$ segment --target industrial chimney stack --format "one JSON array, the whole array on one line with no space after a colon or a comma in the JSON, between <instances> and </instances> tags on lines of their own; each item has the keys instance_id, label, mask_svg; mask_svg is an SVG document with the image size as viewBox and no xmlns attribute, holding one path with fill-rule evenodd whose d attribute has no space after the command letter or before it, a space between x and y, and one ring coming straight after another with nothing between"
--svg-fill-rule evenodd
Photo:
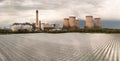
<instances>
[{"instance_id":1,"label":"industrial chimney stack","mask_svg":"<svg viewBox=\"0 0 120 61\"><path fill-rule=\"evenodd\" d=\"M39 21L38 16L39 18L38 14L38 10L36 10L36 28L39 28Z\"/></svg>"}]
</instances>

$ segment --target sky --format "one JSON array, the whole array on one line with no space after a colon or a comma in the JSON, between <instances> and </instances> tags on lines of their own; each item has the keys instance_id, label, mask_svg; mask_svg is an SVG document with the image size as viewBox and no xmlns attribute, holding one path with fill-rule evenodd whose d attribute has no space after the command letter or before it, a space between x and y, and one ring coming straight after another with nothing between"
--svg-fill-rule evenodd
<instances>
[{"instance_id":1,"label":"sky","mask_svg":"<svg viewBox=\"0 0 120 61\"><path fill-rule=\"evenodd\" d=\"M90 15L94 16L95 17L93 18L98 17L102 18L102 20L109 20L120 21L120 3L119 5L120 0L0 0L0 25L10 24L16 22L35 22L35 13L36 9L39 10L39 20L41 20L43 22L50 23L48 22L58 21L58 22L63 20L63 18L71 16L75 16L80 19L83 20L85 20L85 16Z\"/></svg>"}]
</instances>

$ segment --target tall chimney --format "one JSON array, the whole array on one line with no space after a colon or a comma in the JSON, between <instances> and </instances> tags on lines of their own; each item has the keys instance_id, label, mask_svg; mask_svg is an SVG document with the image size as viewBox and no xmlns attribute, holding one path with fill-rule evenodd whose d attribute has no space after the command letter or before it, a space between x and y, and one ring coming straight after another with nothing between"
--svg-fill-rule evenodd
<instances>
[{"instance_id":1,"label":"tall chimney","mask_svg":"<svg viewBox=\"0 0 120 61\"><path fill-rule=\"evenodd\" d=\"M39 26L39 22L38 15L38 10L36 10L36 28L40 27Z\"/></svg>"}]
</instances>

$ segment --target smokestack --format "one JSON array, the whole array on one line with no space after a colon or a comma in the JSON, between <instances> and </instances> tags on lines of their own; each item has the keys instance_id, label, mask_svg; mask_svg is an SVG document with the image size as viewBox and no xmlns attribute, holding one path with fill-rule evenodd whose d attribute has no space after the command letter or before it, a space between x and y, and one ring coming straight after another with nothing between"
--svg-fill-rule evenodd
<instances>
[{"instance_id":1,"label":"smokestack","mask_svg":"<svg viewBox=\"0 0 120 61\"><path fill-rule=\"evenodd\" d=\"M45 24L46 23L42 23L41 26L41 30L44 30Z\"/></svg>"},{"instance_id":2,"label":"smokestack","mask_svg":"<svg viewBox=\"0 0 120 61\"><path fill-rule=\"evenodd\" d=\"M64 18L63 30L64 29L69 29L69 18Z\"/></svg>"},{"instance_id":3,"label":"smokestack","mask_svg":"<svg viewBox=\"0 0 120 61\"><path fill-rule=\"evenodd\" d=\"M75 30L75 23L76 17L72 16L70 16L69 19L70 30Z\"/></svg>"},{"instance_id":4,"label":"smokestack","mask_svg":"<svg viewBox=\"0 0 120 61\"><path fill-rule=\"evenodd\" d=\"M39 21L38 16L39 18L38 14L38 10L36 10L36 28L40 27L39 26Z\"/></svg>"},{"instance_id":5,"label":"smokestack","mask_svg":"<svg viewBox=\"0 0 120 61\"><path fill-rule=\"evenodd\" d=\"M38 24L40 25L37 27L41 28L41 21L40 20Z\"/></svg>"},{"instance_id":6,"label":"smokestack","mask_svg":"<svg viewBox=\"0 0 120 61\"><path fill-rule=\"evenodd\" d=\"M94 28L101 28L101 18L95 18Z\"/></svg>"},{"instance_id":7,"label":"smokestack","mask_svg":"<svg viewBox=\"0 0 120 61\"><path fill-rule=\"evenodd\" d=\"M86 16L86 24L85 28L91 28L89 29L93 28L93 16Z\"/></svg>"}]
</instances>

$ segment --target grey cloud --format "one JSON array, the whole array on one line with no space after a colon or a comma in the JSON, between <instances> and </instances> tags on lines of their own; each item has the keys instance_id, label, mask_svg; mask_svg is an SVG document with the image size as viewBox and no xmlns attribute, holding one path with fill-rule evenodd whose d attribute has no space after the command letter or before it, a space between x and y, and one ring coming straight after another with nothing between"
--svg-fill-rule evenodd
<instances>
[{"instance_id":1,"label":"grey cloud","mask_svg":"<svg viewBox=\"0 0 120 61\"><path fill-rule=\"evenodd\" d=\"M91 0L93 1L89 0L68 0L70 1L67 0L7 0L11 2L8 2L11 4L8 5L4 4L3 7L10 8L12 8L14 10L25 10L38 9L43 9L47 10L52 9L58 9L67 8L72 5L74 6L75 4L75 6L80 5L83 3L90 4L96 6L98 6L99 5L101 0L95 1L97 0ZM33 3L34 3L34 5L30 5L28 4L29 2L30 1ZM28 1L28 3L26 2L24 1ZM24 5L25 4L27 5Z\"/></svg>"},{"instance_id":2,"label":"grey cloud","mask_svg":"<svg viewBox=\"0 0 120 61\"><path fill-rule=\"evenodd\" d=\"M4 1L5 0L0 0L0 3Z\"/></svg>"},{"instance_id":3,"label":"grey cloud","mask_svg":"<svg viewBox=\"0 0 120 61\"><path fill-rule=\"evenodd\" d=\"M103 0L91 0L93 1L89 0L0 0L0 1L2 4L0 6L0 13L3 13L1 14L0 15L1 17L3 14L7 15L5 14L10 15L17 15L15 16L19 15L19 12L24 12L29 13L26 11L33 10L37 10L35 9L44 10L54 10L58 12L63 13L65 15L68 13L78 16L81 16L83 14L95 14L93 13L97 11L97 8L98 10L101 6L101 2L102 4ZM52 20L54 20L53 18Z\"/></svg>"}]
</instances>

